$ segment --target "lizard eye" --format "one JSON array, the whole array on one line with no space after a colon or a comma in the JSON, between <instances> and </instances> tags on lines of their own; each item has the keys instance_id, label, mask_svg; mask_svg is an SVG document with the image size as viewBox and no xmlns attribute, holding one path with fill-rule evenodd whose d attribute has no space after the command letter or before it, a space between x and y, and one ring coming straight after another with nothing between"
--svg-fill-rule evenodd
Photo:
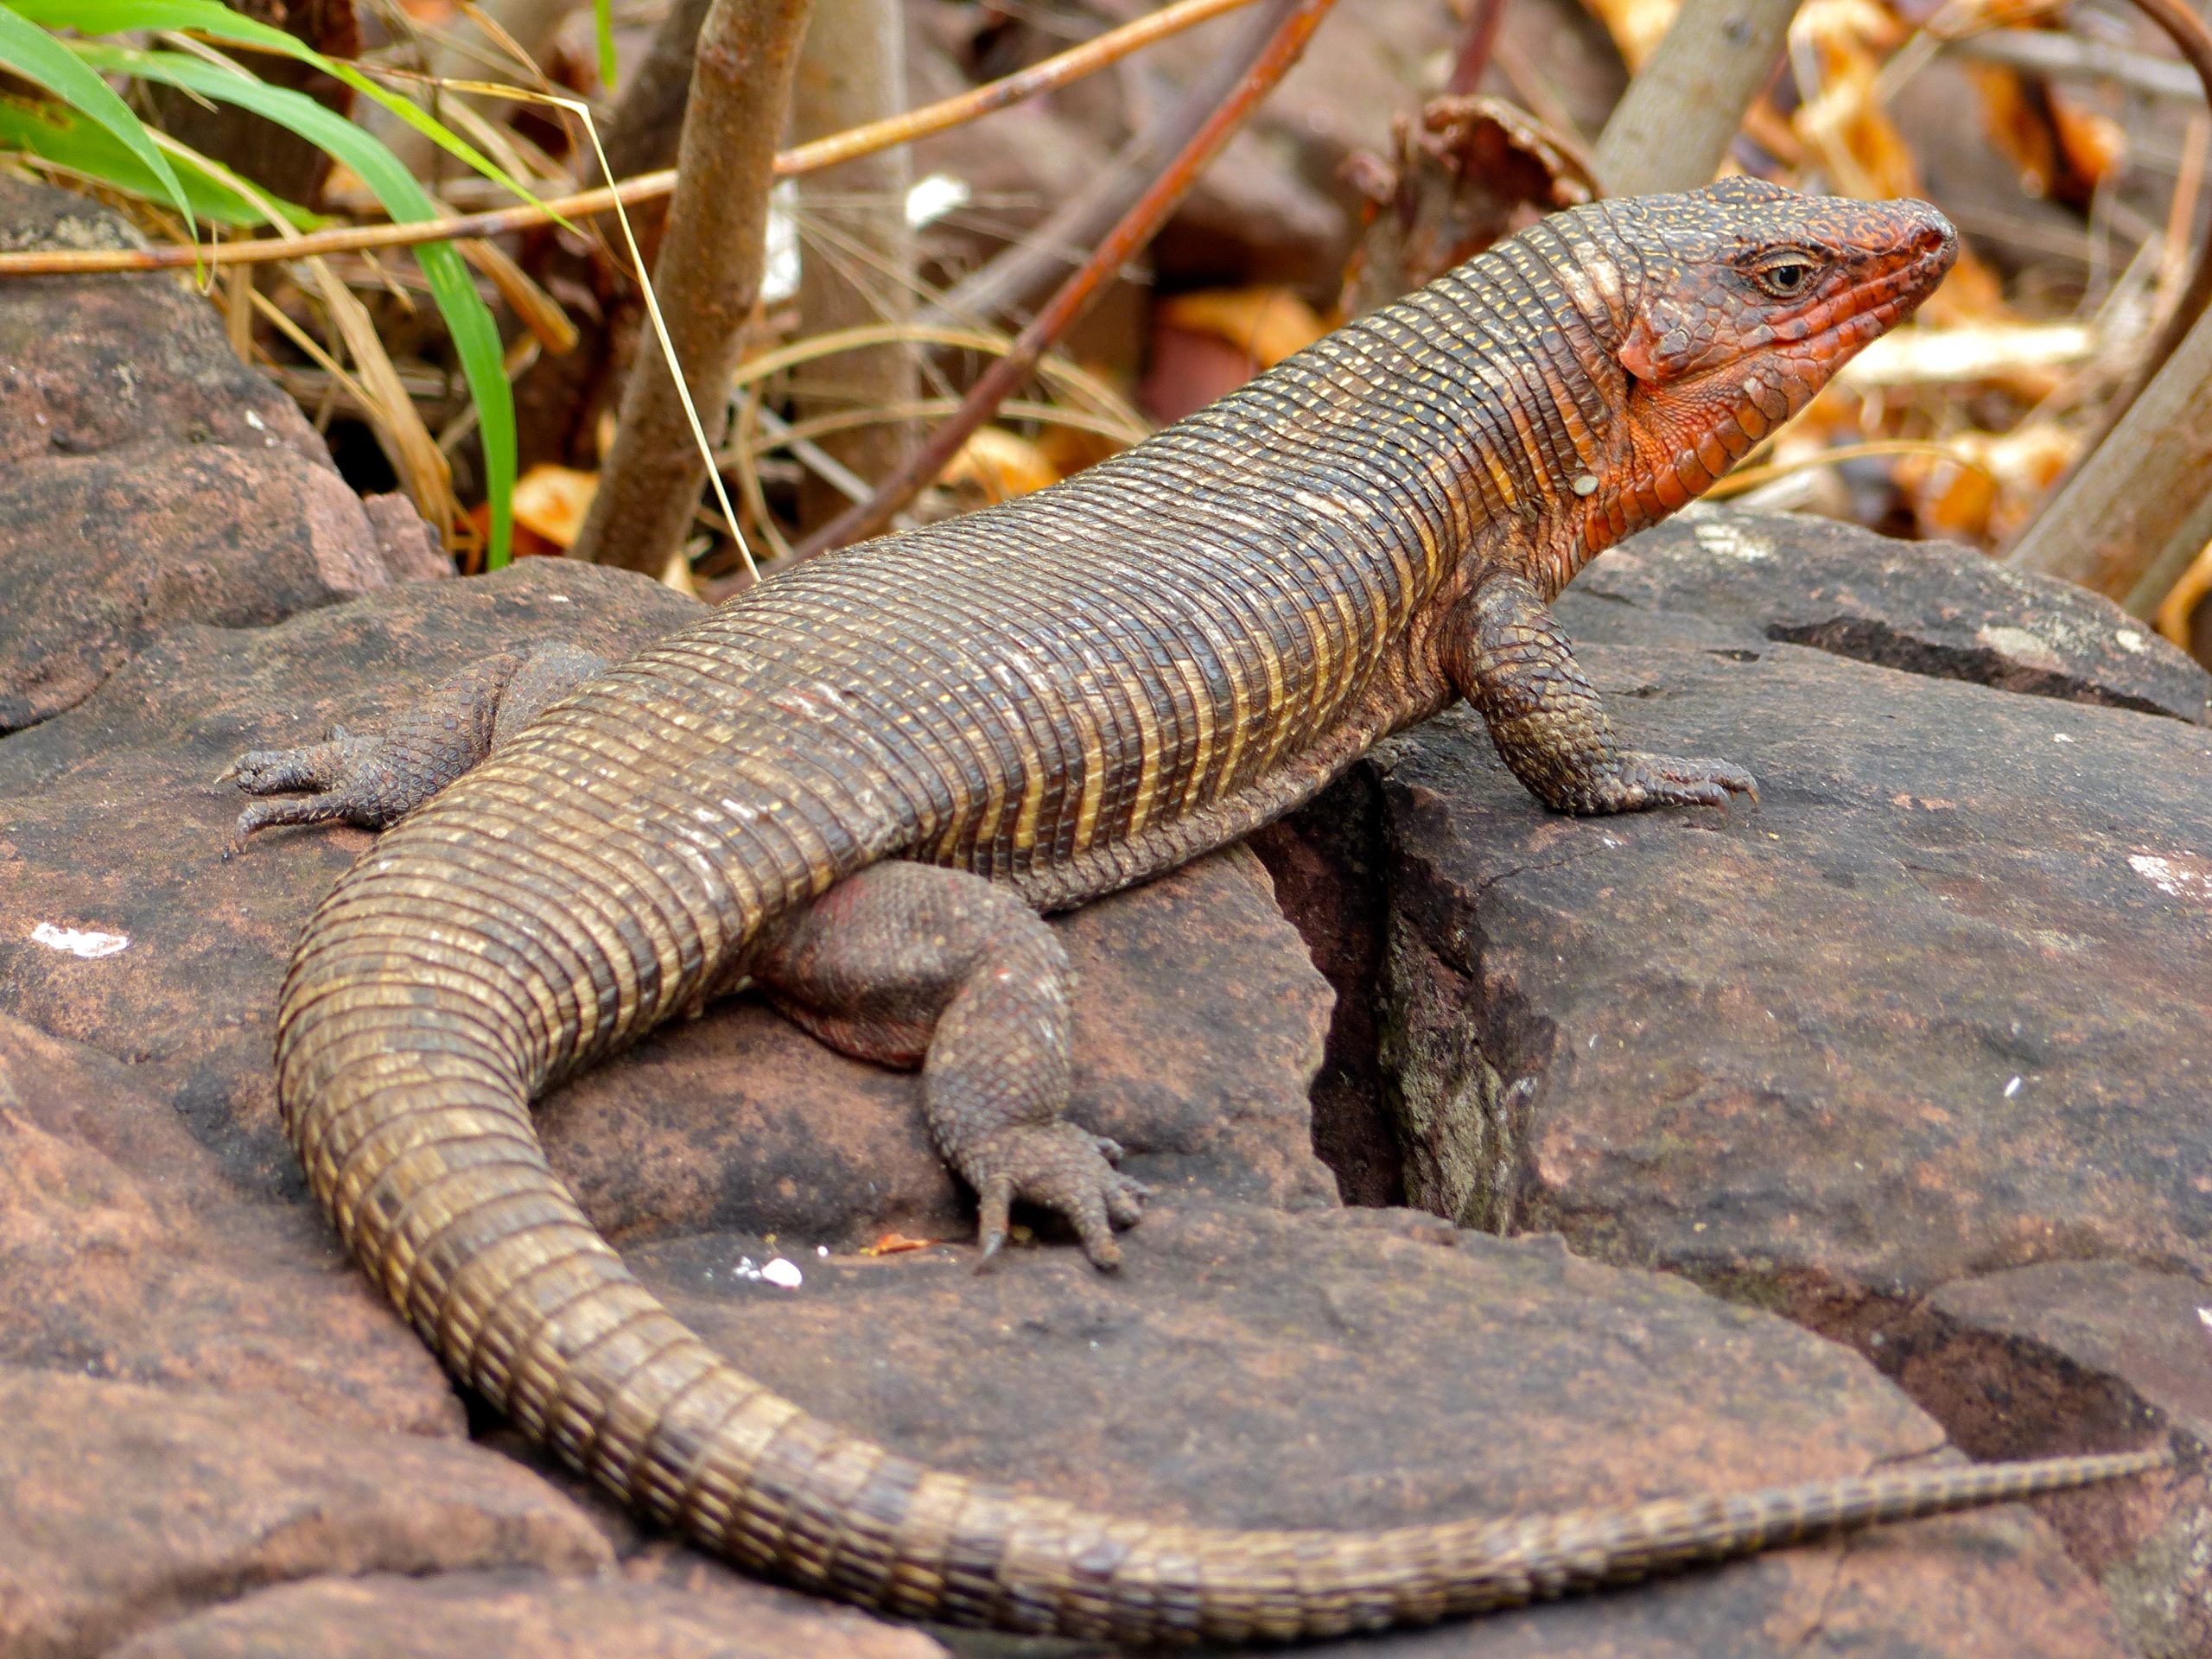
<instances>
[{"instance_id":1,"label":"lizard eye","mask_svg":"<svg viewBox=\"0 0 2212 1659\"><path fill-rule=\"evenodd\" d=\"M1813 264L1801 257L1780 256L1751 270L1751 278L1769 295L1778 299L1789 299L1805 292L1810 286L1815 273Z\"/></svg>"}]
</instances>

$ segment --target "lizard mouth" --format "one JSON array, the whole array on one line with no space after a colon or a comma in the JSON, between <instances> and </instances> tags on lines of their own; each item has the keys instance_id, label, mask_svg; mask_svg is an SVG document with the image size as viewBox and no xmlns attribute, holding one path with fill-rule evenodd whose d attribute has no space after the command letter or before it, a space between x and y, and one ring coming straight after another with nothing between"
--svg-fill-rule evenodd
<instances>
[{"instance_id":1,"label":"lizard mouth","mask_svg":"<svg viewBox=\"0 0 2212 1659\"><path fill-rule=\"evenodd\" d=\"M1929 209L1912 258L1867 280L1859 289L1859 302L1841 318L1808 337L1791 354L1816 365L1824 378L1913 312L1932 294L1955 261L1958 247L1956 234L1948 222Z\"/></svg>"}]
</instances>

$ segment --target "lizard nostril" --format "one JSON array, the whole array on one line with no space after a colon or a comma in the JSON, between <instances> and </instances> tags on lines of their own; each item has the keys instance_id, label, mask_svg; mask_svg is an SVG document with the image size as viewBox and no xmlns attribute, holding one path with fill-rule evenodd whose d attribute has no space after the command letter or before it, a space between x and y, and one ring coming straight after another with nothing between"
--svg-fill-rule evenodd
<instances>
[{"instance_id":1,"label":"lizard nostril","mask_svg":"<svg viewBox=\"0 0 2212 1659\"><path fill-rule=\"evenodd\" d=\"M1955 254L1957 244L1957 232L1948 219L1928 203L1914 202L1917 224L1914 238L1916 248L1924 254L1943 256Z\"/></svg>"}]
</instances>

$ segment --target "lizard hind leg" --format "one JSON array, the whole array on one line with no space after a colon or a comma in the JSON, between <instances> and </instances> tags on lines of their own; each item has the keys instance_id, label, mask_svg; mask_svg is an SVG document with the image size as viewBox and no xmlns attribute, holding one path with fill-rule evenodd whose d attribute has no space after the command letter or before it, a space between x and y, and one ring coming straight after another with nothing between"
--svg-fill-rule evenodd
<instances>
[{"instance_id":1,"label":"lizard hind leg","mask_svg":"<svg viewBox=\"0 0 2212 1659\"><path fill-rule=\"evenodd\" d=\"M379 831L401 819L479 763L492 749L548 706L607 666L604 659L563 642L548 642L492 655L431 690L417 705L374 731L353 732L334 725L321 742L286 749L251 751L241 755L217 780L233 779L245 793L263 797L243 810L233 831L233 849L261 827L344 821Z\"/></svg>"},{"instance_id":2,"label":"lizard hind leg","mask_svg":"<svg viewBox=\"0 0 2212 1659\"><path fill-rule=\"evenodd\" d=\"M1019 1199L1061 1214L1075 1229L1091 1262L1109 1268L1121 1259L1114 1229L1136 1222L1147 1189L1114 1168L1122 1148L1065 1121L1071 1052L1071 967L1052 930L1015 893L964 872L893 860L861 870L767 931L747 964L753 976L795 1021L836 1050L881 1064L921 1067L925 1114L939 1151L978 1194L985 1261L1005 1242L1012 1202Z\"/></svg>"}]
</instances>

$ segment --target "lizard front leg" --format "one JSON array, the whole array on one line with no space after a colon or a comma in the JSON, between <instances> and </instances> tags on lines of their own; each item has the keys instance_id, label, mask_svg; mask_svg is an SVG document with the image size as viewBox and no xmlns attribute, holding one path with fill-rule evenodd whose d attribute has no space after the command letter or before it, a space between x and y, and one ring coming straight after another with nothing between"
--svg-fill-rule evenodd
<instances>
[{"instance_id":1,"label":"lizard front leg","mask_svg":"<svg viewBox=\"0 0 2212 1659\"><path fill-rule=\"evenodd\" d=\"M217 779L234 779L242 791L257 796L296 795L295 798L257 801L244 809L234 829L233 845L240 849L254 830L272 825L345 821L378 830L395 823L459 778L543 709L607 667L606 660L567 643L550 642L495 654L432 690L418 705L376 730L355 734L335 725L318 744L244 753Z\"/></svg>"},{"instance_id":2,"label":"lizard front leg","mask_svg":"<svg viewBox=\"0 0 2212 1659\"><path fill-rule=\"evenodd\" d=\"M1555 810L1581 814L1612 813L1671 804L1726 805L1734 793L1757 800L1757 783L1748 772L1724 760L1661 756L1622 747L1595 690L1573 659L1567 638L1531 584L1517 574L1502 573L1491 577L1463 602L1445 639L1445 667L1456 690L1483 715L1501 758L1533 795Z\"/></svg>"},{"instance_id":3,"label":"lizard front leg","mask_svg":"<svg viewBox=\"0 0 2212 1659\"><path fill-rule=\"evenodd\" d=\"M1071 1050L1071 966L1052 931L1015 893L964 872L894 860L867 868L767 930L746 964L794 1021L838 1051L881 1064L921 1067L925 1109L939 1151L977 1192L983 1256L988 1261L1007 1237L1011 1202L1020 1199L1062 1214L1075 1228L1091 1262L1104 1268L1120 1262L1113 1230L1137 1221L1146 1188L1113 1168L1122 1148L1065 1121Z\"/></svg>"}]
</instances>

